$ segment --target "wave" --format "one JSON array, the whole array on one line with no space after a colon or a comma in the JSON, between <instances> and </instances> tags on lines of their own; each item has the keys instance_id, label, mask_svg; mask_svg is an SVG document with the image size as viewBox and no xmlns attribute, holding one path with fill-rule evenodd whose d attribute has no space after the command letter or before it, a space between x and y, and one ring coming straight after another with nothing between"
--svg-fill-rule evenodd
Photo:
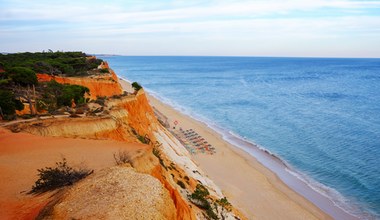
<instances>
[{"instance_id":1,"label":"wave","mask_svg":"<svg viewBox=\"0 0 380 220\"><path fill-rule=\"evenodd\" d=\"M182 106L174 101L163 96L149 89L145 88L145 89L149 94L163 103L201 123L202 123L216 132L226 141L232 145L244 151L258 160L262 164L273 172L286 184L294 190L311 201L324 211L338 219L344 218L345 219L375 219L372 214L370 214L359 209L357 205L354 204L337 191L334 189L327 186L300 172L295 169L278 155L246 138L226 129L201 115L198 114L189 109ZM307 190L311 191L323 198L321 203L321 198L312 198L316 195L309 196L309 192L297 189L302 184L308 188ZM326 209L325 204L321 204L326 200L330 201L332 207ZM290 185L289 182L294 182L295 178L299 183ZM339 209L338 214L336 209Z\"/></svg>"}]
</instances>

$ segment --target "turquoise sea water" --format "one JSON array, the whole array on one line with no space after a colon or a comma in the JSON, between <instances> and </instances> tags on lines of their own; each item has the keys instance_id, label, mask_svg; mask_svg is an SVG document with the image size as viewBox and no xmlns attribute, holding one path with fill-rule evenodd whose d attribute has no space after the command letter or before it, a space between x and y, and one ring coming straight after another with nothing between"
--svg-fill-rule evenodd
<instances>
[{"instance_id":1,"label":"turquoise sea water","mask_svg":"<svg viewBox=\"0 0 380 220\"><path fill-rule=\"evenodd\" d=\"M146 89L161 99L186 113L204 121L213 124L256 144L282 159L287 164L299 173L298 177L311 184L314 189L327 196L338 206L363 219L371 219L380 218L380 59L287 58L231 57L147 57L103 56L119 76L141 83Z\"/></svg>"}]
</instances>

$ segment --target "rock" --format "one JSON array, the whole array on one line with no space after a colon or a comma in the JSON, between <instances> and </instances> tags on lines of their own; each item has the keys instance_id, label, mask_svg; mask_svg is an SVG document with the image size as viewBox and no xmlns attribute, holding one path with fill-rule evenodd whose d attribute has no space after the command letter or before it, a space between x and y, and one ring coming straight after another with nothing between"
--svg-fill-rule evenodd
<instances>
[{"instance_id":1,"label":"rock","mask_svg":"<svg viewBox=\"0 0 380 220\"><path fill-rule=\"evenodd\" d=\"M150 175L138 173L131 167L125 167L117 166L102 170L81 181L70 189L63 196L58 203L54 205L47 216L42 216L43 219L142 219L176 219L176 210L168 191L163 187L159 181Z\"/></svg>"}]
</instances>

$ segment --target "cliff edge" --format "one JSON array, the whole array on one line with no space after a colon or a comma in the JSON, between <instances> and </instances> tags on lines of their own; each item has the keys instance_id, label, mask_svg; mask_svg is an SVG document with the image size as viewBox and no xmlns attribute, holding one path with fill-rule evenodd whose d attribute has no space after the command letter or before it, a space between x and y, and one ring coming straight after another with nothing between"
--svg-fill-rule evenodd
<instances>
[{"instance_id":1,"label":"cliff edge","mask_svg":"<svg viewBox=\"0 0 380 220\"><path fill-rule=\"evenodd\" d=\"M156 178L146 174L137 173L133 168L117 166L101 170L80 182L67 191L54 207L38 218L43 219L132 219L141 220L150 219L155 220L172 219L176 219L176 210L169 193Z\"/></svg>"}]
</instances>

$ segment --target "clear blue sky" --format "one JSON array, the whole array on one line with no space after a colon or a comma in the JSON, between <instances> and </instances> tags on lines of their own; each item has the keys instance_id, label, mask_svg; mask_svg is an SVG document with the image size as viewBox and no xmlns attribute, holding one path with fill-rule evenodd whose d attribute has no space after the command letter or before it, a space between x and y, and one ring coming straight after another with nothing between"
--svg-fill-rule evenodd
<instances>
[{"instance_id":1,"label":"clear blue sky","mask_svg":"<svg viewBox=\"0 0 380 220\"><path fill-rule=\"evenodd\" d=\"M0 51L5 52L39 51L51 49L68 51L79 50L89 53L99 53L133 55L209 55L232 56L307 56L330 57L380 57L380 0L213 0L209 1L187 0L164 0L160 1L128 0L74 0L0 0Z\"/></svg>"}]
</instances>

